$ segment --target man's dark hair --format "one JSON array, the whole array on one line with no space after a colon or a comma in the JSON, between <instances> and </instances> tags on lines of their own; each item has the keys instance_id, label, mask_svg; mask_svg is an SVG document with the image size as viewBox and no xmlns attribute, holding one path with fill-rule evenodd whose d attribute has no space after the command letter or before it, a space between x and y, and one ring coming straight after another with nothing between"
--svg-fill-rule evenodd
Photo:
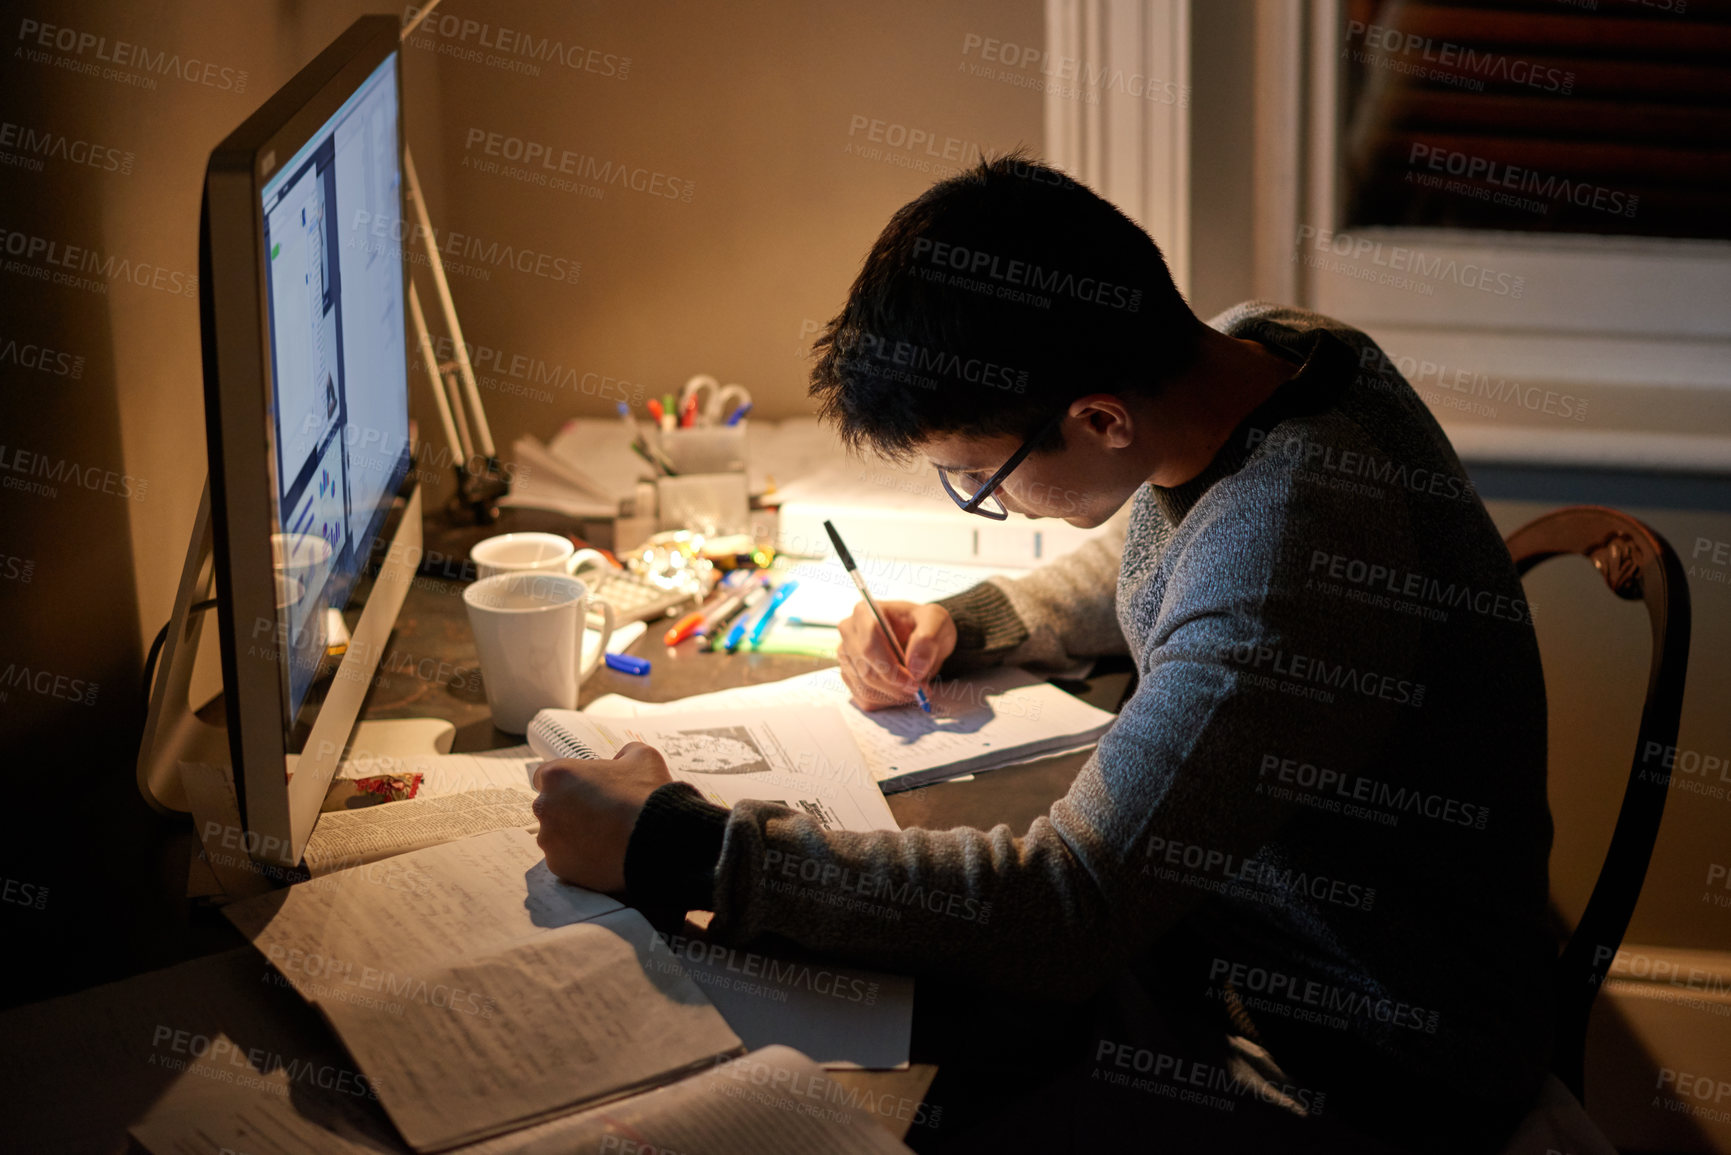
<instances>
[{"instance_id":1,"label":"man's dark hair","mask_svg":"<svg viewBox=\"0 0 1731 1155\"><path fill-rule=\"evenodd\" d=\"M900 459L925 438L944 434L1030 436L1073 399L1095 391L1152 395L1191 362L1203 327L1175 286L1158 246L1146 232L1092 190L1017 151L941 181L896 212L871 249L842 309L815 342L810 393L848 446ZM1062 447L1056 433L1040 450Z\"/></svg>"}]
</instances>

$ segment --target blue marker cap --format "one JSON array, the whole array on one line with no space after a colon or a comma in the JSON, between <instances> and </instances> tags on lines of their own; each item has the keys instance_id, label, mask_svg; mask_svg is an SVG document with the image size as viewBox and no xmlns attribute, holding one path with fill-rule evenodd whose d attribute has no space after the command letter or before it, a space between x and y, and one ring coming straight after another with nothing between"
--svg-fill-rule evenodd
<instances>
[{"instance_id":1,"label":"blue marker cap","mask_svg":"<svg viewBox=\"0 0 1731 1155\"><path fill-rule=\"evenodd\" d=\"M650 673L651 664L649 660L633 656L608 652L603 659L606 667L628 674L641 676Z\"/></svg>"}]
</instances>

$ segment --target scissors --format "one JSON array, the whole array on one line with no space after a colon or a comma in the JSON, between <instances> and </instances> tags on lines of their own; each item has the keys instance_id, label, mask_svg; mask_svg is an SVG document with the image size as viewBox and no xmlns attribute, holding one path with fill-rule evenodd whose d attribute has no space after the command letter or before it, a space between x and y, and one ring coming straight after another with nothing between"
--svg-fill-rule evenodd
<instances>
[{"instance_id":1,"label":"scissors","mask_svg":"<svg viewBox=\"0 0 1731 1155\"><path fill-rule=\"evenodd\" d=\"M711 425L721 425L737 407L753 403L750 391L742 385L731 383L724 386L712 375L698 374L690 378L680 390L676 411L683 412L689 399L697 398L699 421Z\"/></svg>"}]
</instances>

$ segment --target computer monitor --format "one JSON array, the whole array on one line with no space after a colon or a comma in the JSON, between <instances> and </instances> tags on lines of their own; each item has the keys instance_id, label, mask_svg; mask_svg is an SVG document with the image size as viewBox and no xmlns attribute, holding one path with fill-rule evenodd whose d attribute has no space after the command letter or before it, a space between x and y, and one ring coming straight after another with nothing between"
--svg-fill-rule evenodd
<instances>
[{"instance_id":1,"label":"computer monitor","mask_svg":"<svg viewBox=\"0 0 1731 1155\"><path fill-rule=\"evenodd\" d=\"M403 262L397 249L374 238L400 235L402 196L398 56L393 50L291 156L280 152L293 141L273 143L260 159L261 236L247 240L263 253L268 380L267 458L272 466L271 544L278 595L276 632L284 724L292 728L325 652L327 610L343 608L408 464L407 356ZM221 415L221 376L210 411Z\"/></svg>"},{"instance_id":2,"label":"computer monitor","mask_svg":"<svg viewBox=\"0 0 1731 1155\"><path fill-rule=\"evenodd\" d=\"M255 860L289 866L297 864L420 556L420 491L408 474L410 458L408 280L403 248L403 140L399 25L392 15L361 18L212 151L206 174L200 241L200 292L210 484L208 500L229 754L249 852ZM344 608L377 553L384 554L340 666L327 661L328 622ZM396 503L403 510L389 541L379 538Z\"/></svg>"}]
</instances>

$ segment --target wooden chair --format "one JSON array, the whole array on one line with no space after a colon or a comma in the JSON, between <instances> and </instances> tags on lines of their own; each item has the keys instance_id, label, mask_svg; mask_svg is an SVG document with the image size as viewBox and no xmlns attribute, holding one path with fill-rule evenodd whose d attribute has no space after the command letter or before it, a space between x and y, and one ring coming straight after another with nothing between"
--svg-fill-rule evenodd
<instances>
[{"instance_id":1,"label":"wooden chair","mask_svg":"<svg viewBox=\"0 0 1731 1155\"><path fill-rule=\"evenodd\" d=\"M1588 557L1617 597L1646 602L1652 638L1648 683L1632 765L1610 845L1586 907L1554 966L1557 1015L1551 1070L1577 1101L1583 1099L1585 1041L1592 1002L1605 980L1640 895L1665 806L1670 777L1669 758L1644 756L1646 751L1673 749L1678 733L1690 639L1691 607L1685 572L1676 554L1662 536L1635 518L1606 507L1585 505L1562 508L1537 518L1508 535L1506 544L1521 576L1550 557L1570 554Z\"/></svg>"}]
</instances>

